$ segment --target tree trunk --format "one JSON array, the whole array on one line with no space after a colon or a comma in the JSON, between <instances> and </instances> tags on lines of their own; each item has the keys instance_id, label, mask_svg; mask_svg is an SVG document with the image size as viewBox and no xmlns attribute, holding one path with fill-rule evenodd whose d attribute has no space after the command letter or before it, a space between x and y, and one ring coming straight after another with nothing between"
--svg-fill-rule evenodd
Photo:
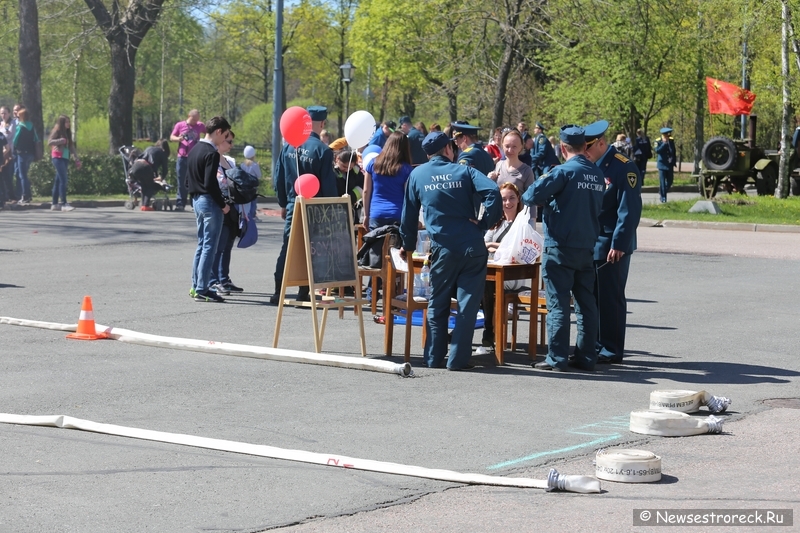
<instances>
[{"instance_id":1,"label":"tree trunk","mask_svg":"<svg viewBox=\"0 0 800 533\"><path fill-rule=\"evenodd\" d=\"M29 117L39 138L42 139L44 130L43 125L41 88L41 53L39 40L38 9L36 0L19 0L19 19L20 23L18 48L19 56L22 102L29 111Z\"/></svg>"},{"instance_id":2,"label":"tree trunk","mask_svg":"<svg viewBox=\"0 0 800 533\"><path fill-rule=\"evenodd\" d=\"M703 54L702 17L702 12L698 10L698 24L697 28L698 34L697 66L696 77L695 129L694 156L693 174L700 174L700 164L704 139L704 127L705 105L706 94L705 93L705 80Z\"/></svg>"},{"instance_id":3,"label":"tree trunk","mask_svg":"<svg viewBox=\"0 0 800 533\"><path fill-rule=\"evenodd\" d=\"M514 39L508 39L499 67L498 78L495 90L491 128L492 130L503 125L504 108L507 91L508 82L512 68L515 55L514 51L516 47L516 43Z\"/></svg>"},{"instance_id":4,"label":"tree trunk","mask_svg":"<svg viewBox=\"0 0 800 533\"><path fill-rule=\"evenodd\" d=\"M451 123L458 120L457 113L458 108L457 103L457 91L453 89L446 89L446 93L448 98L448 109L450 121Z\"/></svg>"},{"instance_id":5,"label":"tree trunk","mask_svg":"<svg viewBox=\"0 0 800 533\"><path fill-rule=\"evenodd\" d=\"M109 100L109 128L110 154L115 155L120 147L132 144L133 106L136 73L135 66L135 58L137 51L136 47L121 45L112 41L111 46L111 86Z\"/></svg>"},{"instance_id":6,"label":"tree trunk","mask_svg":"<svg viewBox=\"0 0 800 533\"><path fill-rule=\"evenodd\" d=\"M72 89L72 105L71 126L72 140L74 145L77 146L78 115L79 101L78 97L79 77L79 68L81 56L84 48L80 48L78 53L74 61L73 84Z\"/></svg>"},{"instance_id":7,"label":"tree trunk","mask_svg":"<svg viewBox=\"0 0 800 533\"><path fill-rule=\"evenodd\" d=\"M787 198L789 191L789 161L791 145L790 132L790 119L792 112L792 108L789 85L789 31L790 17L788 0L782 0L782 38L781 43L782 71L782 91L783 109L781 127L781 148L777 187L774 193L777 198Z\"/></svg>"}]
</instances>

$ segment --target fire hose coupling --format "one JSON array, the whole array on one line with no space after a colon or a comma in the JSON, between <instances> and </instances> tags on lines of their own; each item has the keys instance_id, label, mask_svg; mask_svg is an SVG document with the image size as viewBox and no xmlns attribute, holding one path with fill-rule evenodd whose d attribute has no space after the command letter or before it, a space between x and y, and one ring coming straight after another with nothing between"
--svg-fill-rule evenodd
<instances>
[{"instance_id":1,"label":"fire hose coupling","mask_svg":"<svg viewBox=\"0 0 800 533\"><path fill-rule=\"evenodd\" d=\"M557 470L553 468L548 473L546 492L559 491L564 491L580 493L601 493L600 481L594 477L579 475L565 475L559 474Z\"/></svg>"},{"instance_id":2,"label":"fire hose coupling","mask_svg":"<svg viewBox=\"0 0 800 533\"><path fill-rule=\"evenodd\" d=\"M731 404L731 400L728 398L720 396L712 396L707 400L706 405L712 413L724 413Z\"/></svg>"},{"instance_id":3,"label":"fire hose coupling","mask_svg":"<svg viewBox=\"0 0 800 533\"><path fill-rule=\"evenodd\" d=\"M710 414L707 419L708 429L708 433L715 434L722 433L723 427L724 419L716 417Z\"/></svg>"}]
</instances>

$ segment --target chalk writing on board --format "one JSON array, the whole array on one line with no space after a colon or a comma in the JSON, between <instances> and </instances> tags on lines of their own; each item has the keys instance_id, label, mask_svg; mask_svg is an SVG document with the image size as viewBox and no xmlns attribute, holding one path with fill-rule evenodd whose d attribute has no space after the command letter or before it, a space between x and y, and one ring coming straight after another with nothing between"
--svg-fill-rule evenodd
<instances>
[{"instance_id":1,"label":"chalk writing on board","mask_svg":"<svg viewBox=\"0 0 800 533\"><path fill-rule=\"evenodd\" d=\"M353 242L353 229L350 221L348 201L326 204L306 204L306 222L308 230L312 269L315 284L350 281L358 280L355 269L355 252Z\"/></svg>"}]
</instances>

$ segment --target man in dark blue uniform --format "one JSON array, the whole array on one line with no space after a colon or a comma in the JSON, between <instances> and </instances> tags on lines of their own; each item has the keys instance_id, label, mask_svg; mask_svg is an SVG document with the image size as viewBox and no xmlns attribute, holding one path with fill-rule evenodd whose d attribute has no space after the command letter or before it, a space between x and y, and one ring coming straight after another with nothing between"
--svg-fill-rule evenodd
<instances>
[{"instance_id":1,"label":"man in dark blue uniform","mask_svg":"<svg viewBox=\"0 0 800 533\"><path fill-rule=\"evenodd\" d=\"M546 136L544 127L540 122L536 122L534 132L533 146L531 150L531 166L537 179L542 175L546 173L553 167L560 163L553 147L550 143Z\"/></svg>"},{"instance_id":2,"label":"man in dark blue uniform","mask_svg":"<svg viewBox=\"0 0 800 533\"><path fill-rule=\"evenodd\" d=\"M495 166L493 159L485 150L482 143L478 141L477 135L480 128L472 125L465 121L456 121L451 124L454 139L456 144L460 151L456 159L457 164L470 166L476 169L485 175L494 170Z\"/></svg>"},{"instance_id":3,"label":"man in dark blue uniform","mask_svg":"<svg viewBox=\"0 0 800 533\"><path fill-rule=\"evenodd\" d=\"M375 145L383 148L390 134L394 132L396 128L396 124L392 121L386 121L382 122L368 142L368 145Z\"/></svg>"},{"instance_id":4,"label":"man in dark blue uniform","mask_svg":"<svg viewBox=\"0 0 800 533\"><path fill-rule=\"evenodd\" d=\"M597 280L595 293L599 315L599 336L597 346L598 364L623 362L627 313L625 291L631 257L636 247L636 231L641 216L642 206L641 193L642 179L637 167L634 163L607 143L605 133L609 125L607 121L601 120L586 126L587 157L599 167L605 179L605 190L599 219L600 232L594 251Z\"/></svg>"},{"instance_id":5,"label":"man in dark blue uniform","mask_svg":"<svg viewBox=\"0 0 800 533\"><path fill-rule=\"evenodd\" d=\"M408 138L410 146L412 165L417 166L426 163L428 160L427 155L422 148L422 143L424 139L424 135L417 129L413 126L410 117L404 116L399 119L399 125L400 129Z\"/></svg>"},{"instance_id":6,"label":"man in dark blue uniform","mask_svg":"<svg viewBox=\"0 0 800 533\"><path fill-rule=\"evenodd\" d=\"M333 166L333 151L320 140L320 132L325 128L327 116L327 108L322 106L313 106L306 108L312 120L312 131L308 139L297 150L285 142L275 166L273 182L279 204L282 209L282 217L285 221L283 242L274 273L275 291L269 302L277 306L279 300L286 258L287 248L291 227L296 196L294 185L299 175L310 173L319 178L320 186L317 197L338 197L336 177ZM297 300L310 301L309 287L300 287Z\"/></svg>"},{"instance_id":7,"label":"man in dark blue uniform","mask_svg":"<svg viewBox=\"0 0 800 533\"><path fill-rule=\"evenodd\" d=\"M634 159L640 175L643 181L646 171L647 163L650 158L652 158L652 146L649 137L646 136L642 128L638 128L635 135L637 135L634 146Z\"/></svg>"},{"instance_id":8,"label":"man in dark blue uniform","mask_svg":"<svg viewBox=\"0 0 800 533\"><path fill-rule=\"evenodd\" d=\"M571 366L588 371L595 370L598 323L597 308L594 295L595 273L593 253L599 232L599 217L605 184L599 169L585 155L586 144L583 129L575 125L563 126L560 133L561 146L566 162L558 166L535 182L521 198L528 206L543 205L543 224L545 237L542 266L548 309L547 328L549 347L546 361L531 365L540 370L562 371ZM570 314L570 291L574 297L578 333L574 359L569 362Z\"/></svg>"},{"instance_id":9,"label":"man in dark blue uniform","mask_svg":"<svg viewBox=\"0 0 800 533\"><path fill-rule=\"evenodd\" d=\"M455 293L458 303L458 312L450 346L447 367L450 371L474 368L469 362L477 314L484 291L488 254L483 238L485 231L500 219L502 212L501 196L495 183L472 167L452 163L453 151L449 138L443 132L433 132L424 139L423 147L430 158L429 162L413 170L407 183L400 230L403 243L401 254L406 258L416 247L419 210L423 207L425 227L431 238L430 273L432 293L429 302L424 362L429 367L441 367L448 352L448 326L451 298ZM476 220L474 206L476 201L486 206L482 220Z\"/></svg>"},{"instance_id":10,"label":"man in dark blue uniform","mask_svg":"<svg viewBox=\"0 0 800 533\"><path fill-rule=\"evenodd\" d=\"M674 168L677 164L675 145L674 141L669 134L674 130L668 127L663 127L660 131L662 137L656 144L657 164L657 168L659 172L659 191L662 204L667 201L667 195L672 185L674 177Z\"/></svg>"}]
</instances>

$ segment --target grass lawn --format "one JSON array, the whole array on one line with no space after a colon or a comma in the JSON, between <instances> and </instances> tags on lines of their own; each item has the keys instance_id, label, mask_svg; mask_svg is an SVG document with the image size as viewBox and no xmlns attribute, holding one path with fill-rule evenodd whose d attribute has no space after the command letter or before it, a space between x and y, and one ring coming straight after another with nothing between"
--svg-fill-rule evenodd
<instances>
[{"instance_id":1,"label":"grass lawn","mask_svg":"<svg viewBox=\"0 0 800 533\"><path fill-rule=\"evenodd\" d=\"M690 186L695 187L697 186L697 182L696 178L693 178L690 173L679 172L681 173L675 173L673 184L673 186ZM648 171L645 175L643 186L652 186L659 187L659 180L657 171Z\"/></svg>"},{"instance_id":2,"label":"grass lawn","mask_svg":"<svg viewBox=\"0 0 800 533\"><path fill-rule=\"evenodd\" d=\"M800 197L790 197L786 199L777 199L772 196L743 196L737 195L729 196L725 195L716 199L722 213L718 215L702 213L688 213L689 208L698 200L671 201L661 204L649 204L643 206L642 217L660 220L686 220L716 222L729 222L771 224L800 225Z\"/></svg>"}]
</instances>

